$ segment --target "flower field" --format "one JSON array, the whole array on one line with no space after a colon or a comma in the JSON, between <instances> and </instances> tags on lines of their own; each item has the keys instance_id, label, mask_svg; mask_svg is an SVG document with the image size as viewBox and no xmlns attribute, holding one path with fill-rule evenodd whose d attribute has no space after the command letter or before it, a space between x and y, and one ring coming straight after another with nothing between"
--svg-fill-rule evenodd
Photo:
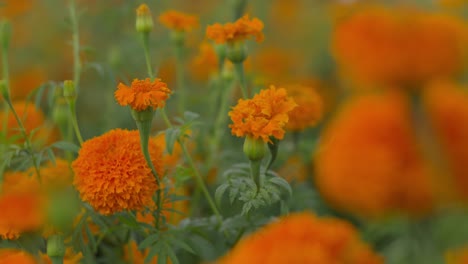
<instances>
[{"instance_id":1,"label":"flower field","mask_svg":"<svg viewBox=\"0 0 468 264\"><path fill-rule=\"evenodd\" d=\"M468 264L468 2L461 0L416 0L410 1L334 0L322 1L292 0L149 0L145 1L115 0L0 0L0 264L71 264L80 263L285 264Z\"/></svg>"}]
</instances>

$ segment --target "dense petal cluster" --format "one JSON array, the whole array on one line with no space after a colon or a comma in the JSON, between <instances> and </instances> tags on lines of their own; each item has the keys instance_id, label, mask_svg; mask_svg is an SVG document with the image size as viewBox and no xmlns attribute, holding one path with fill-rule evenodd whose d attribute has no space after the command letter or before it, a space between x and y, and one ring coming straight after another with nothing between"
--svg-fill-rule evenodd
<instances>
[{"instance_id":1,"label":"dense petal cluster","mask_svg":"<svg viewBox=\"0 0 468 264\"><path fill-rule=\"evenodd\" d=\"M342 220L331 218L318 218L310 213L296 213L269 224L262 229L250 235L243 239L236 245L232 251L219 261L220 264L241 263L257 263L272 264L295 263L314 263L323 264L327 263L358 264L374 264L383 263L383 259L375 253L365 244L359 239L358 234L352 225Z\"/></svg>"},{"instance_id":2,"label":"dense petal cluster","mask_svg":"<svg viewBox=\"0 0 468 264\"><path fill-rule=\"evenodd\" d=\"M414 10L374 8L367 8L338 23L333 34L333 52L338 63L344 72L359 82L384 85L395 85L418 86L434 78L450 77L458 73L463 63L466 35L463 22L455 17L446 15L418 12Z\"/></svg>"},{"instance_id":3,"label":"dense petal cluster","mask_svg":"<svg viewBox=\"0 0 468 264\"><path fill-rule=\"evenodd\" d=\"M295 85L286 87L288 93L294 100L298 105L297 107L292 110L289 114L289 121L286 126L287 129L293 131L300 131L313 126L317 124L321 120L323 113L323 103L321 98L317 92L313 88L308 86Z\"/></svg>"},{"instance_id":4,"label":"dense petal cluster","mask_svg":"<svg viewBox=\"0 0 468 264\"><path fill-rule=\"evenodd\" d=\"M154 203L152 197L158 187L155 179L143 156L140 145L139 132L116 129L87 141L83 144L78 157L72 164L73 169L75 173L74 184L80 194L82 200L89 203L96 211L106 215L125 210L139 210ZM149 145L150 156L159 176L163 174L162 154L162 150L154 141L150 140Z\"/></svg>"},{"instance_id":5,"label":"dense petal cluster","mask_svg":"<svg viewBox=\"0 0 468 264\"><path fill-rule=\"evenodd\" d=\"M468 94L463 87L459 87L451 83L443 82L437 82L430 85L427 89L424 96L425 105L435 133L435 142L440 145L440 149L436 149L440 156L445 158L440 159L444 170L448 174L446 178L452 179L452 181L444 184L455 187L456 191L464 201L468 202L468 166L466 165L468 162Z\"/></svg>"},{"instance_id":6,"label":"dense petal cluster","mask_svg":"<svg viewBox=\"0 0 468 264\"><path fill-rule=\"evenodd\" d=\"M213 25L207 27L206 32L207 37L212 40L219 44L224 43L231 43L235 42L242 41L251 37L254 37L257 42L263 41L264 37L262 31L264 26L262 21L256 18L250 20L248 15L245 15L233 23L227 23L223 25L217 23Z\"/></svg>"},{"instance_id":7,"label":"dense petal cluster","mask_svg":"<svg viewBox=\"0 0 468 264\"><path fill-rule=\"evenodd\" d=\"M118 88L115 92L115 97L117 101L120 105L125 106L129 105L133 110L140 111L146 110L150 107L154 109L164 107L166 101L169 97L172 91L167 87L166 83L162 82L161 79L156 79L152 82L148 77L147 79L143 80L134 79L130 87L122 83L119 83Z\"/></svg>"},{"instance_id":8,"label":"dense petal cluster","mask_svg":"<svg viewBox=\"0 0 468 264\"><path fill-rule=\"evenodd\" d=\"M36 264L37 262L34 258L33 256L28 253L27 252L16 249L3 248L1 249L0 250L0 263L3 264Z\"/></svg>"},{"instance_id":9,"label":"dense petal cluster","mask_svg":"<svg viewBox=\"0 0 468 264\"><path fill-rule=\"evenodd\" d=\"M346 104L336 117L325 130L316 158L316 164L317 174L315 178L317 187L327 201L333 206L342 210L359 215L377 217L387 214L398 213L407 213L411 215L426 213L433 205L433 195L429 171L422 158L412 126L408 102L398 94L383 94L379 95L365 95L356 97Z\"/></svg>"},{"instance_id":10,"label":"dense petal cluster","mask_svg":"<svg viewBox=\"0 0 468 264\"><path fill-rule=\"evenodd\" d=\"M284 127L289 119L288 113L297 106L293 99L288 96L287 91L283 88L278 89L272 85L269 89L265 89L251 99L239 99L238 104L228 113L234 123L228 126L232 129L232 134L239 137L243 137L248 135L256 139L260 138L265 142L270 142L269 136L280 140L283 139L285 132Z\"/></svg>"},{"instance_id":11,"label":"dense petal cluster","mask_svg":"<svg viewBox=\"0 0 468 264\"><path fill-rule=\"evenodd\" d=\"M165 12L160 15L159 20L163 25L172 30L183 32L187 32L190 31L195 28L199 26L199 20L197 16L183 13L178 11L172 10L170 10Z\"/></svg>"}]
</instances>

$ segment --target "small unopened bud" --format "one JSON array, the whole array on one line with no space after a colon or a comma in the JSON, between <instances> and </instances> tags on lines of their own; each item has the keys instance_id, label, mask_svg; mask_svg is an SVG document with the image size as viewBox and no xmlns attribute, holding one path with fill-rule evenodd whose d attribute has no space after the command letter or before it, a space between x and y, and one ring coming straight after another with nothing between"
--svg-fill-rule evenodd
<instances>
[{"instance_id":1,"label":"small unopened bud","mask_svg":"<svg viewBox=\"0 0 468 264\"><path fill-rule=\"evenodd\" d=\"M264 141L260 138L256 139L248 135L245 139L243 147L243 151L246 156L252 161L257 161L261 160L265 156L266 150L266 145Z\"/></svg>"},{"instance_id":2,"label":"small unopened bud","mask_svg":"<svg viewBox=\"0 0 468 264\"><path fill-rule=\"evenodd\" d=\"M67 101L76 99L77 95L76 92L76 88L74 82L70 80L69 80L64 81L63 89L64 87L63 94L64 96Z\"/></svg>"},{"instance_id":3,"label":"small unopened bud","mask_svg":"<svg viewBox=\"0 0 468 264\"><path fill-rule=\"evenodd\" d=\"M247 50L243 42L239 41L240 42L235 42L228 45L227 50L227 57L232 63L236 64L244 62L247 57Z\"/></svg>"},{"instance_id":4,"label":"small unopened bud","mask_svg":"<svg viewBox=\"0 0 468 264\"><path fill-rule=\"evenodd\" d=\"M65 254L66 250L63 237L60 235L51 235L47 240L47 255L52 258L62 258Z\"/></svg>"},{"instance_id":5,"label":"small unopened bud","mask_svg":"<svg viewBox=\"0 0 468 264\"><path fill-rule=\"evenodd\" d=\"M149 8L146 4L142 4L137 8L136 13L137 13L136 24L136 28L137 32L144 33L148 33L152 31L153 27L153 21L151 12Z\"/></svg>"}]
</instances>

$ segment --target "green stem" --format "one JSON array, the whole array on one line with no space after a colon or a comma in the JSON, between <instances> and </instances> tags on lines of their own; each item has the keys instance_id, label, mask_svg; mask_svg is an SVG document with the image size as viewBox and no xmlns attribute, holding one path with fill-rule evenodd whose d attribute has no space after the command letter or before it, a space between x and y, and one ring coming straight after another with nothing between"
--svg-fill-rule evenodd
<instances>
[{"instance_id":1,"label":"green stem","mask_svg":"<svg viewBox=\"0 0 468 264\"><path fill-rule=\"evenodd\" d=\"M151 60L149 50L149 33L142 33L142 38L144 53L145 59L148 75L152 81L154 79L153 70L152 71Z\"/></svg>"},{"instance_id":2,"label":"green stem","mask_svg":"<svg viewBox=\"0 0 468 264\"><path fill-rule=\"evenodd\" d=\"M76 11L76 5L75 0L71 0L69 8L70 10L70 16L72 29L72 33L73 55L74 61L73 76L73 80L76 88L79 89L79 86L81 70L80 49L79 34L79 30L78 17Z\"/></svg>"},{"instance_id":3,"label":"green stem","mask_svg":"<svg viewBox=\"0 0 468 264\"><path fill-rule=\"evenodd\" d=\"M183 49L183 43L177 43L175 47L176 67L177 92L179 100L178 101L178 108L179 114L183 114L185 110L186 100L186 91L184 82L185 80L184 66Z\"/></svg>"},{"instance_id":4,"label":"green stem","mask_svg":"<svg viewBox=\"0 0 468 264\"><path fill-rule=\"evenodd\" d=\"M72 100L69 104L69 110L71 117L71 122L77 138L81 146L83 143L84 142L80 132L77 120L76 107L76 100Z\"/></svg>"},{"instance_id":5,"label":"green stem","mask_svg":"<svg viewBox=\"0 0 468 264\"><path fill-rule=\"evenodd\" d=\"M16 120L20 129L20 131L26 143L26 147L28 151L28 153L33 163L34 168L39 180L41 180L40 170L39 169L37 160L34 154L33 153L32 145L28 135L27 134L23 124L18 115L12 104L10 99L9 98L5 98L5 102L6 101Z\"/></svg>"},{"instance_id":6,"label":"green stem","mask_svg":"<svg viewBox=\"0 0 468 264\"><path fill-rule=\"evenodd\" d=\"M49 257L51 261L52 264L63 264L63 257Z\"/></svg>"},{"instance_id":7,"label":"green stem","mask_svg":"<svg viewBox=\"0 0 468 264\"><path fill-rule=\"evenodd\" d=\"M262 186L262 180L260 172L261 162L261 160L252 161L251 159L250 164L251 176L253 180L257 186L257 191L261 191L260 190Z\"/></svg>"},{"instance_id":8,"label":"green stem","mask_svg":"<svg viewBox=\"0 0 468 264\"><path fill-rule=\"evenodd\" d=\"M239 80L241 89L242 95L244 99L248 98L247 86L246 81L244 70L243 63L234 63L234 66L238 80Z\"/></svg>"},{"instance_id":9,"label":"green stem","mask_svg":"<svg viewBox=\"0 0 468 264\"><path fill-rule=\"evenodd\" d=\"M180 139L177 140L181 147L183 151L185 157L190 166L194 172L195 176L195 180L199 188L200 188L208 202L220 225L222 224L222 218L220 213L217 208L215 203L210 194L204 182L202 177L196 167L186 147Z\"/></svg>"}]
</instances>

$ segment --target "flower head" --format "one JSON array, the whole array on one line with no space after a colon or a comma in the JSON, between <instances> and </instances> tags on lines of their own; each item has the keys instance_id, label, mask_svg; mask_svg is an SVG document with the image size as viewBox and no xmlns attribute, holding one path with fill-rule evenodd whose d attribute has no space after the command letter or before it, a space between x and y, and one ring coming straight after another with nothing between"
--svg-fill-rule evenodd
<instances>
[{"instance_id":1,"label":"flower head","mask_svg":"<svg viewBox=\"0 0 468 264\"><path fill-rule=\"evenodd\" d=\"M208 38L214 40L217 44L226 43L232 43L244 40L254 36L256 41L259 42L263 41L264 36L262 32L263 26L263 22L256 18L250 20L247 14L233 23L227 23L223 25L217 23L213 25L207 27L206 34Z\"/></svg>"},{"instance_id":2,"label":"flower head","mask_svg":"<svg viewBox=\"0 0 468 264\"><path fill-rule=\"evenodd\" d=\"M468 246L466 246L456 249L447 251L445 255L446 264L464 264L468 263Z\"/></svg>"},{"instance_id":3,"label":"flower head","mask_svg":"<svg viewBox=\"0 0 468 264\"><path fill-rule=\"evenodd\" d=\"M263 90L251 99L239 99L238 104L228 113L234 123L229 126L235 136L242 137L248 135L256 139L261 138L265 142L270 142L269 136L272 136L279 140L283 139L285 131L284 128L289 119L288 113L296 107L296 103L287 94L286 90L282 88L277 89L276 87L272 86L268 89Z\"/></svg>"},{"instance_id":4,"label":"flower head","mask_svg":"<svg viewBox=\"0 0 468 264\"><path fill-rule=\"evenodd\" d=\"M451 77L459 72L463 62L466 37L465 28L463 22L452 16L419 12L412 10L397 9L393 10L381 8L368 8L357 13L342 21L336 26L333 36L333 53L343 72L359 83L383 85L394 85L419 86L435 78Z\"/></svg>"},{"instance_id":5,"label":"flower head","mask_svg":"<svg viewBox=\"0 0 468 264\"><path fill-rule=\"evenodd\" d=\"M173 10L170 10L165 12L160 15L159 20L163 25L172 30L178 31L181 32L188 32L195 28L199 26L199 20L197 16L187 14Z\"/></svg>"},{"instance_id":6,"label":"flower head","mask_svg":"<svg viewBox=\"0 0 468 264\"><path fill-rule=\"evenodd\" d=\"M152 83L148 77L147 79L143 80L134 79L130 87L129 87L122 83L119 83L118 88L115 92L115 97L118 103L122 106L130 105L133 110L140 111L147 110L150 106L154 109L159 108L164 106L166 101L171 93L171 90L167 87L166 83L162 82L161 79L155 79Z\"/></svg>"},{"instance_id":7,"label":"flower head","mask_svg":"<svg viewBox=\"0 0 468 264\"><path fill-rule=\"evenodd\" d=\"M26 252L18 249L1 248L3 249L0 249L0 263L5 264L35 264L37 263L33 256Z\"/></svg>"},{"instance_id":8,"label":"flower head","mask_svg":"<svg viewBox=\"0 0 468 264\"><path fill-rule=\"evenodd\" d=\"M409 104L400 94L386 94L378 95L365 95L353 98L343 107L336 117L325 130L315 161L317 172L315 179L317 188L331 205L342 210L362 216L379 217L387 214L406 213L412 215L419 215L425 213L433 207L433 195L429 171L421 155L418 144L411 124Z\"/></svg>"},{"instance_id":9,"label":"flower head","mask_svg":"<svg viewBox=\"0 0 468 264\"><path fill-rule=\"evenodd\" d=\"M298 105L297 107L292 110L289 114L289 121L286 126L286 128L292 131L300 131L313 126L317 124L321 120L323 113L323 105L321 97L318 94L313 88L308 86L295 85L286 87L288 93L294 100Z\"/></svg>"},{"instance_id":10,"label":"flower head","mask_svg":"<svg viewBox=\"0 0 468 264\"><path fill-rule=\"evenodd\" d=\"M357 232L352 225L342 220L331 218L318 218L310 213L298 213L290 215L272 223L268 224L260 230L250 235L243 239L235 246L233 250L220 260L219 264L242 263L262 263L269 264L292 263L335 263L358 264L378 264L383 263L383 259L377 255L365 244L360 240Z\"/></svg>"},{"instance_id":11,"label":"flower head","mask_svg":"<svg viewBox=\"0 0 468 264\"><path fill-rule=\"evenodd\" d=\"M147 206L153 205L152 196L158 187L155 179L151 171L146 162L141 150L138 131L131 131L116 129L87 141L83 144L78 157L72 164L73 169L75 173L74 184L80 194L83 201L87 202L99 212L106 215L125 210L140 210ZM162 157L162 150L155 142L150 140L149 145L149 150L152 161L157 171L158 175L162 175L163 170Z\"/></svg>"}]
</instances>

